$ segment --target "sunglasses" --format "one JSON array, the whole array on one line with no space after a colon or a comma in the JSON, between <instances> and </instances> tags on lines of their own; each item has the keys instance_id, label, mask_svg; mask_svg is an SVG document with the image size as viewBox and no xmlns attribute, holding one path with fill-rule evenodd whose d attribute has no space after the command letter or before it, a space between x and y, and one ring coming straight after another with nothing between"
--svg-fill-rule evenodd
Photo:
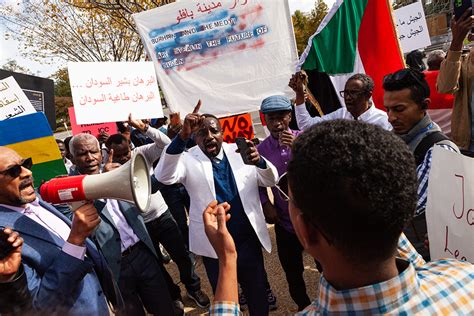
<instances>
[{"instance_id":1,"label":"sunglasses","mask_svg":"<svg viewBox=\"0 0 474 316\"><path fill-rule=\"evenodd\" d=\"M288 180L287 173L285 172L279 177L277 182L275 185L276 189L277 188L280 198L285 201L290 201L290 198L288 192Z\"/></svg>"},{"instance_id":2,"label":"sunglasses","mask_svg":"<svg viewBox=\"0 0 474 316\"><path fill-rule=\"evenodd\" d=\"M0 174L7 175L13 178L16 178L21 174L22 168L23 167L30 170L32 168L33 164L32 158L26 158L28 159L23 159L21 163L13 166L3 171L0 171Z\"/></svg>"},{"instance_id":3,"label":"sunglasses","mask_svg":"<svg viewBox=\"0 0 474 316\"><path fill-rule=\"evenodd\" d=\"M406 68L391 74L386 75L383 80L383 84L387 83L385 82L401 81L406 80L404 79L410 78L414 79L419 85L422 89L425 94L429 97L429 93L426 89L426 82L423 82L419 77L415 71L409 68Z\"/></svg>"},{"instance_id":4,"label":"sunglasses","mask_svg":"<svg viewBox=\"0 0 474 316\"><path fill-rule=\"evenodd\" d=\"M338 92L342 98L346 98L344 97L348 96L352 98L356 98L366 93L366 91L348 90L343 90Z\"/></svg>"}]
</instances>

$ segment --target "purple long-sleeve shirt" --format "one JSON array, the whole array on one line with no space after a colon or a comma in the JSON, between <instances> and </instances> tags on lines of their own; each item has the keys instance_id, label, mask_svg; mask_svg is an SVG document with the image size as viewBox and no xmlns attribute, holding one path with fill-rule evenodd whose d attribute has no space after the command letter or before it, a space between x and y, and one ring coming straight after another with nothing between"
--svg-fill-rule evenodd
<instances>
[{"instance_id":1,"label":"purple long-sleeve shirt","mask_svg":"<svg viewBox=\"0 0 474 316\"><path fill-rule=\"evenodd\" d=\"M257 146L259 154L268 160L277 168L278 174L280 176L287 171L288 164L291 158L291 149L285 145L280 145L279 141L270 135L262 143ZM288 202L284 201L280 196L277 189L273 187L272 190L274 198L274 204L278 212L279 223L287 232L295 233L293 226L290 220L288 206ZM266 188L260 188L260 198L263 206L269 199ZM300 131L289 130L295 137L299 135Z\"/></svg>"}]
</instances>

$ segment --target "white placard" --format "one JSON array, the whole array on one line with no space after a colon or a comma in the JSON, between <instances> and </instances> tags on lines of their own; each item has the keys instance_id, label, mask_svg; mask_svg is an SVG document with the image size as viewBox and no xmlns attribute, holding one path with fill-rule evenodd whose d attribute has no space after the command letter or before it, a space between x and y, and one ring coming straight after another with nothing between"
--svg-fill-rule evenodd
<instances>
[{"instance_id":1,"label":"white placard","mask_svg":"<svg viewBox=\"0 0 474 316\"><path fill-rule=\"evenodd\" d=\"M155 118L163 117L162 105L154 69L152 62L69 62L68 68L75 113L78 124L89 124L122 121L127 121L130 112L137 119Z\"/></svg>"},{"instance_id":2,"label":"white placard","mask_svg":"<svg viewBox=\"0 0 474 316\"><path fill-rule=\"evenodd\" d=\"M436 145L433 151L431 171L429 176L428 197L426 212L431 259L454 258L474 263L474 159L444 149Z\"/></svg>"},{"instance_id":3,"label":"white placard","mask_svg":"<svg viewBox=\"0 0 474 316\"><path fill-rule=\"evenodd\" d=\"M3 120L15 117L29 114L36 113L36 111L29 100L16 81L14 77L10 76L0 81L0 120Z\"/></svg>"},{"instance_id":4,"label":"white placard","mask_svg":"<svg viewBox=\"0 0 474 316\"><path fill-rule=\"evenodd\" d=\"M417 49L424 48L431 45L431 41L423 7L422 2L420 1L400 8L394 11L396 25L401 46L404 53L407 53Z\"/></svg>"},{"instance_id":5,"label":"white placard","mask_svg":"<svg viewBox=\"0 0 474 316\"><path fill-rule=\"evenodd\" d=\"M225 116L258 110L263 99L271 95L293 94L288 84L297 62L297 55L293 29L287 0L242 0L200 1L185 0L133 15L141 37L148 53L154 62L159 82L169 106L173 112L190 113L198 100L202 100L201 111L221 116Z\"/></svg>"}]
</instances>

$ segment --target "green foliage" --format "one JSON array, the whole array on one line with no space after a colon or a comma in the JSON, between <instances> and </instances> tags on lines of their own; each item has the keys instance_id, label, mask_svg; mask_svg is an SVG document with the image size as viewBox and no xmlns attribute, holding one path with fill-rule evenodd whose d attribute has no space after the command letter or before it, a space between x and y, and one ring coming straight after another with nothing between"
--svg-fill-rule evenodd
<instances>
[{"instance_id":1,"label":"green foliage","mask_svg":"<svg viewBox=\"0 0 474 316\"><path fill-rule=\"evenodd\" d=\"M52 75L52 78L55 82L54 92L55 96L60 97L71 97L71 91L68 73L67 68L62 68Z\"/></svg>"},{"instance_id":2,"label":"green foliage","mask_svg":"<svg viewBox=\"0 0 474 316\"><path fill-rule=\"evenodd\" d=\"M298 54L302 55L301 54L307 46L310 36L315 33L318 27L328 12L328 7L323 0L316 0L315 2L314 9L309 13L304 13L298 10L295 11L292 17L292 19L295 35L296 42L297 46Z\"/></svg>"},{"instance_id":3,"label":"green foliage","mask_svg":"<svg viewBox=\"0 0 474 316\"><path fill-rule=\"evenodd\" d=\"M56 120L57 130L64 130L64 123L65 121L68 126L69 129L70 127L70 121L68 113L68 108L73 106L72 98L70 97L60 97L56 96L55 98L56 116Z\"/></svg>"}]
</instances>

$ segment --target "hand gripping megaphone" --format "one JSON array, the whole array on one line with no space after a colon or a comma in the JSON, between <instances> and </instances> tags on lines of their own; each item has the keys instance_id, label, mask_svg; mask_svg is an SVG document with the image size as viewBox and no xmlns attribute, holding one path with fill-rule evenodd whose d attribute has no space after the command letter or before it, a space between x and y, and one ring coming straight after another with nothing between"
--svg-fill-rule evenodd
<instances>
[{"instance_id":1,"label":"hand gripping megaphone","mask_svg":"<svg viewBox=\"0 0 474 316\"><path fill-rule=\"evenodd\" d=\"M71 176L54 178L40 186L40 195L44 201L54 204L69 203L73 202L100 199L116 199L134 203L140 211L144 212L148 208L150 201L151 188L149 168L145 158L141 153L135 153L130 161L118 168L109 172L95 175L85 175Z\"/></svg>"}]
</instances>

